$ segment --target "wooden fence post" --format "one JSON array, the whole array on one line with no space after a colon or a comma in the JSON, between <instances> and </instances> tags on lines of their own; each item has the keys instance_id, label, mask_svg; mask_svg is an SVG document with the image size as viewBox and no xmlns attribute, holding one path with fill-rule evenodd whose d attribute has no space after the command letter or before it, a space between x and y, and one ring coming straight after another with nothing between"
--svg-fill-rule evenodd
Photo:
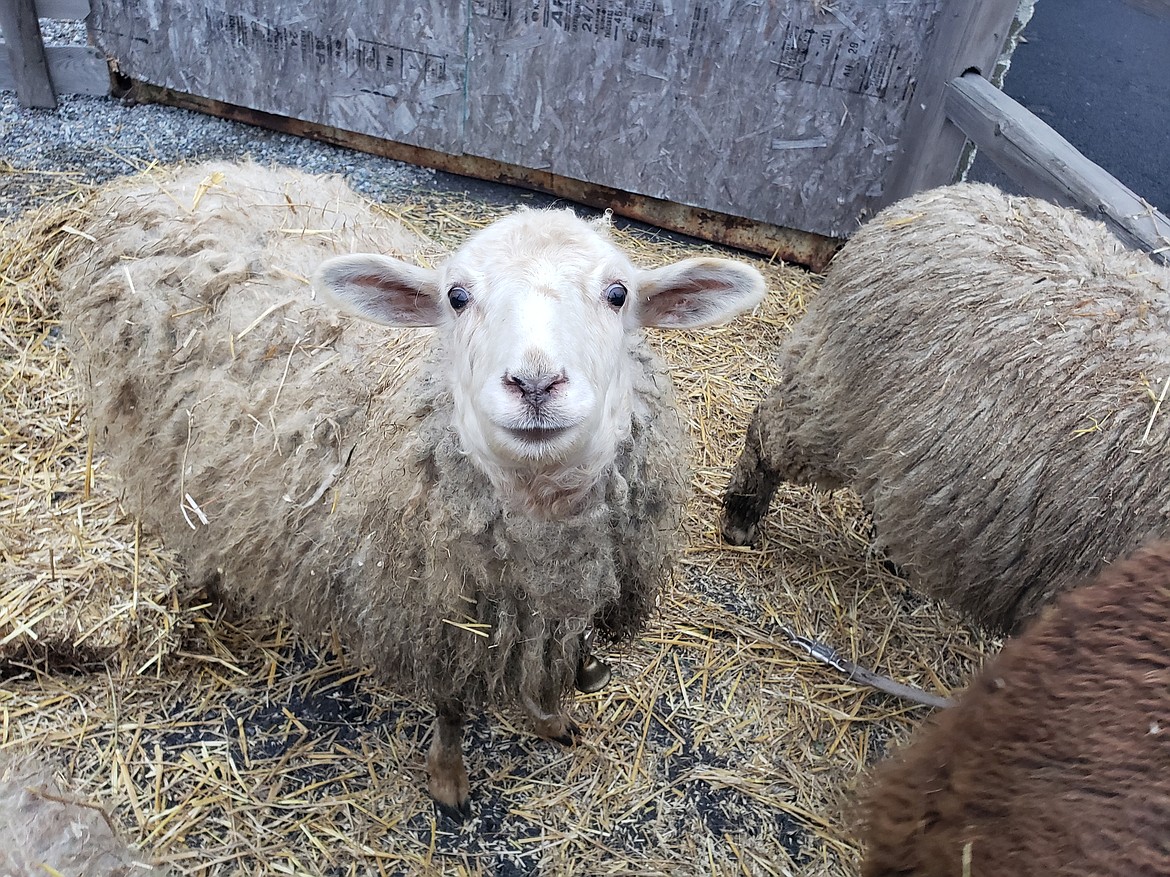
<instances>
[{"instance_id":1,"label":"wooden fence post","mask_svg":"<svg viewBox=\"0 0 1170 877\"><path fill-rule=\"evenodd\" d=\"M56 108L57 103L50 76L34 0L0 0L0 29L3 33L19 102L24 106L35 107Z\"/></svg>"},{"instance_id":2,"label":"wooden fence post","mask_svg":"<svg viewBox=\"0 0 1170 877\"><path fill-rule=\"evenodd\" d=\"M1081 210L1107 224L1127 245L1149 251L1155 260L1170 264L1170 220L1077 150L1057 132L978 74L968 73L947 83L945 102L948 117L994 162L1030 194Z\"/></svg>"},{"instance_id":3,"label":"wooden fence post","mask_svg":"<svg viewBox=\"0 0 1170 877\"><path fill-rule=\"evenodd\" d=\"M917 74L917 83L902 130L895 167L890 170L882 201L891 203L925 189L953 182L965 141L963 132L947 121L944 104L946 84L971 68L990 76L1005 44L1018 6L1018 0L943 0L927 56Z\"/></svg>"}]
</instances>

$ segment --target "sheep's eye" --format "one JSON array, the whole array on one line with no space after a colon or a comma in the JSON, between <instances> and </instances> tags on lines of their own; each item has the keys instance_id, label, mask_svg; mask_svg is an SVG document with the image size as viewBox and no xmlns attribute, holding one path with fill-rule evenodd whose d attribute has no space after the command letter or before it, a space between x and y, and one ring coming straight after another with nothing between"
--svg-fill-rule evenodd
<instances>
[{"instance_id":1,"label":"sheep's eye","mask_svg":"<svg viewBox=\"0 0 1170 877\"><path fill-rule=\"evenodd\" d=\"M464 288L460 286L453 286L448 293L448 299L453 310L458 311L462 310L470 302L471 297L468 291Z\"/></svg>"},{"instance_id":2,"label":"sheep's eye","mask_svg":"<svg viewBox=\"0 0 1170 877\"><path fill-rule=\"evenodd\" d=\"M623 284L615 282L606 289L605 296L608 303L615 308L621 308L625 303L627 296L627 290Z\"/></svg>"}]
</instances>

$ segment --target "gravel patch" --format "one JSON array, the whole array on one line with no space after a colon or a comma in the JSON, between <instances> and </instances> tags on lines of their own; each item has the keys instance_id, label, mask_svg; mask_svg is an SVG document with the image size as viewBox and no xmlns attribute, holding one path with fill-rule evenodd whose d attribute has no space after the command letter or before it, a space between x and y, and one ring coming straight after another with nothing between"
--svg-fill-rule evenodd
<instances>
[{"instance_id":1,"label":"gravel patch","mask_svg":"<svg viewBox=\"0 0 1170 877\"><path fill-rule=\"evenodd\" d=\"M336 173L344 175L357 192L379 201L398 201L422 186L458 187L456 178L412 165L180 109L158 105L131 105L112 98L61 96L56 110L21 108L13 91L2 91L0 99L0 216L11 217L61 192L66 182L101 182L140 170L151 163L171 163L218 159L252 159L260 163L293 166L312 173Z\"/></svg>"},{"instance_id":2,"label":"gravel patch","mask_svg":"<svg viewBox=\"0 0 1170 877\"><path fill-rule=\"evenodd\" d=\"M59 95L56 110L24 108L18 103L15 91L0 91L0 217L8 218L71 189L79 182L99 183L140 170L152 163L168 164L219 159L251 159L261 163L293 166L312 173L341 173L358 192L376 201L398 201L422 187L460 188L468 182L424 168L181 109L157 105L134 105L112 98ZM84 22L39 19L45 45L85 45L87 40Z\"/></svg>"},{"instance_id":3,"label":"gravel patch","mask_svg":"<svg viewBox=\"0 0 1170 877\"><path fill-rule=\"evenodd\" d=\"M43 42L46 46L51 45L85 45L87 41L87 34L85 22L80 20L61 20L41 18L39 22Z\"/></svg>"}]
</instances>

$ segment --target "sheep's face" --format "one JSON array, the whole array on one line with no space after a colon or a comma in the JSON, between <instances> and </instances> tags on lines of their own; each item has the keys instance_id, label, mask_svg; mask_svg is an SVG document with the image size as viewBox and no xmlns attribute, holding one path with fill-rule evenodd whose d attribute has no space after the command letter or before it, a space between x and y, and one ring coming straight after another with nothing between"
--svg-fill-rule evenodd
<instances>
[{"instance_id":1,"label":"sheep's face","mask_svg":"<svg viewBox=\"0 0 1170 877\"><path fill-rule=\"evenodd\" d=\"M348 310L392 326L436 326L444 334L451 361L449 375L457 428L467 452L489 472L573 471L585 476L606 466L630 424L632 369L629 348L644 326L695 327L718 323L757 304L765 288L760 273L745 264L719 259L692 259L659 269L639 270L610 239L607 221L588 222L567 211L520 210L472 236L436 270L423 269L383 256L359 255L331 259L318 271L317 284Z\"/></svg>"}]
</instances>

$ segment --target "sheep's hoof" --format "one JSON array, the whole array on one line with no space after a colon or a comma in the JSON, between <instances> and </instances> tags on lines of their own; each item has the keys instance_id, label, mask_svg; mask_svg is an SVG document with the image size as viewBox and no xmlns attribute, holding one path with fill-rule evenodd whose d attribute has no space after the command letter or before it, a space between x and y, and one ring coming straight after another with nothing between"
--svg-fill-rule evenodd
<instances>
[{"instance_id":1,"label":"sheep's hoof","mask_svg":"<svg viewBox=\"0 0 1170 877\"><path fill-rule=\"evenodd\" d=\"M582 728L569 718L554 719L538 721L536 727L536 733L541 737L569 748L574 745L582 734Z\"/></svg>"},{"instance_id":2,"label":"sheep's hoof","mask_svg":"<svg viewBox=\"0 0 1170 877\"><path fill-rule=\"evenodd\" d=\"M471 807L470 798L468 797L456 804L449 804L435 799L435 806L441 816L454 823L461 824L467 821L471 815Z\"/></svg>"},{"instance_id":3,"label":"sheep's hoof","mask_svg":"<svg viewBox=\"0 0 1170 877\"><path fill-rule=\"evenodd\" d=\"M576 673L575 686L581 693L595 693L605 687L612 678L612 672L610 667L594 655L588 655L581 663Z\"/></svg>"},{"instance_id":4,"label":"sheep's hoof","mask_svg":"<svg viewBox=\"0 0 1170 877\"><path fill-rule=\"evenodd\" d=\"M571 720L567 720L565 724L564 732L560 735L548 737L553 741L565 747L571 747L575 745L578 739L582 734L582 728Z\"/></svg>"},{"instance_id":5,"label":"sheep's hoof","mask_svg":"<svg viewBox=\"0 0 1170 877\"><path fill-rule=\"evenodd\" d=\"M440 751L432 751L428 757L428 790L440 813L444 816L456 822L463 822L471 815L470 786L468 776L459 751L452 753Z\"/></svg>"},{"instance_id":6,"label":"sheep's hoof","mask_svg":"<svg viewBox=\"0 0 1170 877\"><path fill-rule=\"evenodd\" d=\"M733 520L730 515L725 515L721 523L721 534L725 542L737 546L748 546L755 544L758 534L758 526L754 523L739 523Z\"/></svg>"}]
</instances>

